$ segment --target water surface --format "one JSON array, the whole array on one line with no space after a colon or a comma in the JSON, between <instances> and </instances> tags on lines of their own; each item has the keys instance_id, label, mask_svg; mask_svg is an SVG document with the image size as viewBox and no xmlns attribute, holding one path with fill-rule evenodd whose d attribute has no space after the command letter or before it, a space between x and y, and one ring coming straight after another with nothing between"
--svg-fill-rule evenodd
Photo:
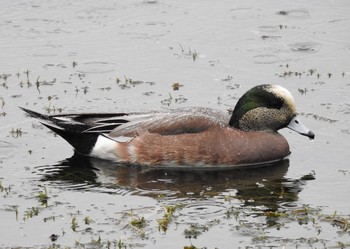
<instances>
[{"instance_id":1,"label":"water surface","mask_svg":"<svg viewBox=\"0 0 350 249\"><path fill-rule=\"evenodd\" d=\"M291 248L342 248L349 245L349 231L348 226L350 212L349 193L350 181L349 150L350 78L349 62L350 42L350 4L346 0L320 1L223 1L216 3L209 1L88 1L15 1L4 1L0 13L0 181L0 215L1 223L0 247L56 247L164 248L181 248L192 245L198 248L260 248L264 247ZM76 112L115 112L196 106L215 108L225 111L233 107L240 96L251 87L264 83L280 84L290 90L294 97L303 123L315 132L316 139L311 141L288 130L280 131L289 141L292 153L288 159L262 168L197 171L161 169L154 170L130 165L123 165L75 156L68 144L35 121L25 116L17 106L21 106L45 113ZM180 83L180 90L174 90L173 83Z\"/></svg>"}]
</instances>

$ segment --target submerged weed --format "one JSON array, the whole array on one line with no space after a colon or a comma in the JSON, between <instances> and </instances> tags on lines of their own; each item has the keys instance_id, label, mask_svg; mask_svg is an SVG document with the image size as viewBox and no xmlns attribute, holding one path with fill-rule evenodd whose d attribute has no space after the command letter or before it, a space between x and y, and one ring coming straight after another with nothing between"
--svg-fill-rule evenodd
<instances>
[{"instance_id":1,"label":"submerged weed","mask_svg":"<svg viewBox=\"0 0 350 249\"><path fill-rule=\"evenodd\" d=\"M139 229L142 229L146 227L147 223L144 217L138 218L139 217L136 217L132 218L132 219L130 223L131 225Z\"/></svg>"},{"instance_id":2,"label":"submerged weed","mask_svg":"<svg viewBox=\"0 0 350 249\"><path fill-rule=\"evenodd\" d=\"M118 77L116 77L116 80L115 80L118 86L122 89L126 89L137 86L138 85L140 85L144 83L144 81L140 80L134 80L125 76L124 77L124 82L122 82L122 80Z\"/></svg>"},{"instance_id":3,"label":"submerged weed","mask_svg":"<svg viewBox=\"0 0 350 249\"><path fill-rule=\"evenodd\" d=\"M94 239L93 238L89 244L92 246L93 246L102 247L102 243L100 235L96 240ZM96 247L92 247L94 248Z\"/></svg>"},{"instance_id":4,"label":"submerged weed","mask_svg":"<svg viewBox=\"0 0 350 249\"><path fill-rule=\"evenodd\" d=\"M284 72L275 75L279 76L277 77L285 78L289 78L294 76L297 77L301 78L304 77L315 77L318 79L322 76L318 71L317 73L317 69L310 69L303 71L294 71L289 69L289 65L288 64L284 66L287 68ZM335 75L336 74L331 73L327 73L325 74L329 80L333 75ZM339 74L343 77L345 76L345 73L343 72ZM285 67L282 65L280 65L280 67Z\"/></svg>"},{"instance_id":5,"label":"submerged weed","mask_svg":"<svg viewBox=\"0 0 350 249\"><path fill-rule=\"evenodd\" d=\"M48 193L46 187L44 187L44 191L40 191L37 196L38 199L42 206L46 206L47 208L48 204L48 200L50 197L49 198Z\"/></svg>"},{"instance_id":6,"label":"submerged weed","mask_svg":"<svg viewBox=\"0 0 350 249\"><path fill-rule=\"evenodd\" d=\"M3 73L0 75L0 79L3 79L4 81L8 80L6 79L11 76L11 74Z\"/></svg>"},{"instance_id":7,"label":"submerged weed","mask_svg":"<svg viewBox=\"0 0 350 249\"><path fill-rule=\"evenodd\" d=\"M197 247L192 244L189 246L185 246L182 248L187 249L201 249ZM203 247L203 249L204 249L204 248Z\"/></svg>"},{"instance_id":8,"label":"submerged weed","mask_svg":"<svg viewBox=\"0 0 350 249\"><path fill-rule=\"evenodd\" d=\"M0 97L0 102L1 108L3 108L5 104L5 102L3 98L4 97Z\"/></svg>"},{"instance_id":9,"label":"submerged weed","mask_svg":"<svg viewBox=\"0 0 350 249\"><path fill-rule=\"evenodd\" d=\"M165 206L165 212L162 219L160 219L157 221L159 226L158 225L158 230L164 232L165 234L167 230L169 225L173 218L173 216L176 210L184 208L182 204L177 204L173 206L169 205L170 206Z\"/></svg>"},{"instance_id":10,"label":"submerged weed","mask_svg":"<svg viewBox=\"0 0 350 249\"><path fill-rule=\"evenodd\" d=\"M301 89L303 88L298 88L298 92L302 95L306 94L309 90L307 88Z\"/></svg>"},{"instance_id":11,"label":"submerged weed","mask_svg":"<svg viewBox=\"0 0 350 249\"><path fill-rule=\"evenodd\" d=\"M117 244L118 248L119 249L126 249L127 247L125 243L120 239L119 239Z\"/></svg>"},{"instance_id":12,"label":"submerged weed","mask_svg":"<svg viewBox=\"0 0 350 249\"><path fill-rule=\"evenodd\" d=\"M332 226L340 228L342 233L350 231L350 221L344 218L340 217L336 217L326 216L325 219L326 221L330 222L330 223Z\"/></svg>"},{"instance_id":13,"label":"submerged weed","mask_svg":"<svg viewBox=\"0 0 350 249\"><path fill-rule=\"evenodd\" d=\"M51 113L60 113L64 110L61 108L56 108L55 106L51 106L51 103L48 103L50 104L46 107L45 108L46 112L50 114ZM51 100L50 97L51 99L50 95L49 98L48 96L49 100Z\"/></svg>"},{"instance_id":14,"label":"submerged weed","mask_svg":"<svg viewBox=\"0 0 350 249\"><path fill-rule=\"evenodd\" d=\"M50 220L55 221L56 219L56 217L54 216L48 216L50 217L46 217L42 220L45 222L49 221Z\"/></svg>"},{"instance_id":15,"label":"submerged weed","mask_svg":"<svg viewBox=\"0 0 350 249\"><path fill-rule=\"evenodd\" d=\"M29 77L29 72L30 72L27 68L27 70L23 72L26 76L28 79Z\"/></svg>"},{"instance_id":16,"label":"submerged weed","mask_svg":"<svg viewBox=\"0 0 350 249\"><path fill-rule=\"evenodd\" d=\"M12 137L16 138L21 137L23 132L22 132L21 128L12 128L10 132L10 133L12 136Z\"/></svg>"},{"instance_id":17,"label":"submerged weed","mask_svg":"<svg viewBox=\"0 0 350 249\"><path fill-rule=\"evenodd\" d=\"M56 234L51 234L49 237L52 242L58 241L57 240L60 236Z\"/></svg>"},{"instance_id":18,"label":"submerged weed","mask_svg":"<svg viewBox=\"0 0 350 249\"><path fill-rule=\"evenodd\" d=\"M76 216L74 216L71 221L71 227L72 231L76 232L76 230L79 226L77 221Z\"/></svg>"},{"instance_id":19,"label":"submerged weed","mask_svg":"<svg viewBox=\"0 0 350 249\"><path fill-rule=\"evenodd\" d=\"M189 228L184 230L185 239L186 238L192 238L197 239L197 237L203 233L203 232L208 231L209 228L206 226L200 226L195 224L191 224Z\"/></svg>"},{"instance_id":20,"label":"submerged weed","mask_svg":"<svg viewBox=\"0 0 350 249\"><path fill-rule=\"evenodd\" d=\"M19 206L18 205L14 205L13 207L15 212L16 217L16 221L18 221L19 210L18 209Z\"/></svg>"},{"instance_id":21,"label":"submerged weed","mask_svg":"<svg viewBox=\"0 0 350 249\"><path fill-rule=\"evenodd\" d=\"M172 87L174 91L178 91L180 88L181 87L185 86L179 83L180 82L176 82L172 84Z\"/></svg>"},{"instance_id":22,"label":"submerged weed","mask_svg":"<svg viewBox=\"0 0 350 249\"><path fill-rule=\"evenodd\" d=\"M2 181L0 179L0 192L5 192L6 196L7 195L10 193L11 189L10 185L9 187L5 187L2 185Z\"/></svg>"},{"instance_id":23,"label":"submerged weed","mask_svg":"<svg viewBox=\"0 0 350 249\"><path fill-rule=\"evenodd\" d=\"M179 44L181 51L181 55L183 55L183 56L188 58L192 58L193 62L194 60L195 62L198 57L198 54L196 50L192 50L190 47L187 53L186 53L182 45L179 42Z\"/></svg>"},{"instance_id":24,"label":"submerged weed","mask_svg":"<svg viewBox=\"0 0 350 249\"><path fill-rule=\"evenodd\" d=\"M40 211L41 210L37 207L32 207L30 210L26 211L25 212L23 220L25 221L30 218L33 218L34 216L38 216L38 215Z\"/></svg>"},{"instance_id":25,"label":"submerged weed","mask_svg":"<svg viewBox=\"0 0 350 249\"><path fill-rule=\"evenodd\" d=\"M89 225L94 221L89 217L88 216L84 218L84 223L87 225Z\"/></svg>"}]
</instances>

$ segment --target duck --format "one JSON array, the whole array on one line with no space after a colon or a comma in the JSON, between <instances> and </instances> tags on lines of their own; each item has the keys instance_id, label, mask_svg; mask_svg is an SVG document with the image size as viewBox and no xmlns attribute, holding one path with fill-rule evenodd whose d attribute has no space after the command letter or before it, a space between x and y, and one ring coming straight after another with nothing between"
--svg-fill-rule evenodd
<instances>
[{"instance_id":1,"label":"duck","mask_svg":"<svg viewBox=\"0 0 350 249\"><path fill-rule=\"evenodd\" d=\"M233 110L231 115L227 112L205 107L189 107L158 111L119 113L83 113L46 115L21 107L20 108L30 116L39 120L42 124L67 141L77 153L91 157L114 161L121 163L148 166L184 166L188 167L209 166L235 166L258 165L281 160L287 158L291 153L287 139L277 131L284 128L288 128L313 140L316 135L301 123L297 114L295 102L291 93L285 88L279 85L264 84L255 86L246 92L238 101Z\"/></svg>"}]
</instances>

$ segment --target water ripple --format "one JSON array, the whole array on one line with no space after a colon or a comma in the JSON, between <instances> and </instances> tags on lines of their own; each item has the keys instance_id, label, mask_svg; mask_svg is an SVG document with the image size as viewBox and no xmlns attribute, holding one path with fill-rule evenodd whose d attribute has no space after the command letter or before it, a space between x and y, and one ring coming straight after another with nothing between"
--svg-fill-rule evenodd
<instances>
[{"instance_id":1,"label":"water ripple","mask_svg":"<svg viewBox=\"0 0 350 249\"><path fill-rule=\"evenodd\" d=\"M116 66L114 63L98 61L90 61L92 62L79 63L76 68L77 68L77 71L81 73L92 74L99 74L113 72L115 69L116 71Z\"/></svg>"},{"instance_id":2,"label":"water ripple","mask_svg":"<svg viewBox=\"0 0 350 249\"><path fill-rule=\"evenodd\" d=\"M296 18L309 18L310 16L309 11L306 9L292 9L290 10L282 10L277 12L276 14L279 15L291 17Z\"/></svg>"},{"instance_id":3,"label":"water ripple","mask_svg":"<svg viewBox=\"0 0 350 249\"><path fill-rule=\"evenodd\" d=\"M257 55L253 57L254 63L259 64L268 64L281 63L286 61L287 60L279 57L280 56L268 54L264 54L262 55Z\"/></svg>"},{"instance_id":4,"label":"water ripple","mask_svg":"<svg viewBox=\"0 0 350 249\"><path fill-rule=\"evenodd\" d=\"M290 47L292 51L307 53L313 53L318 51L319 49L320 44L313 42L296 42L298 43L291 44Z\"/></svg>"},{"instance_id":5,"label":"water ripple","mask_svg":"<svg viewBox=\"0 0 350 249\"><path fill-rule=\"evenodd\" d=\"M1 150L0 157L0 161L7 159L13 158L14 152L14 150L15 146L8 142L2 141L0 141L0 152Z\"/></svg>"},{"instance_id":6,"label":"water ripple","mask_svg":"<svg viewBox=\"0 0 350 249\"><path fill-rule=\"evenodd\" d=\"M187 205L182 209L179 212L184 221L188 222L188 219L192 220L190 221L195 221L199 219L203 219L222 216L226 213L227 209L223 204L213 201L205 200L207 201L196 201Z\"/></svg>"}]
</instances>

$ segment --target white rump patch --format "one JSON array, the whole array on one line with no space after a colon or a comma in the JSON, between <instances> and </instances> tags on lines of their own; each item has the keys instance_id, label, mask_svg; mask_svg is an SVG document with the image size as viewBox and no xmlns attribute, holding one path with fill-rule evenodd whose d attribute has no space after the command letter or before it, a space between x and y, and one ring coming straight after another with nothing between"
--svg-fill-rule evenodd
<instances>
[{"instance_id":1,"label":"white rump patch","mask_svg":"<svg viewBox=\"0 0 350 249\"><path fill-rule=\"evenodd\" d=\"M116 161L118 161L118 157L116 155L116 144L117 142L111 139L110 139L103 135L99 135L95 144L90 154L92 156L104 159L108 159Z\"/></svg>"}]
</instances>

